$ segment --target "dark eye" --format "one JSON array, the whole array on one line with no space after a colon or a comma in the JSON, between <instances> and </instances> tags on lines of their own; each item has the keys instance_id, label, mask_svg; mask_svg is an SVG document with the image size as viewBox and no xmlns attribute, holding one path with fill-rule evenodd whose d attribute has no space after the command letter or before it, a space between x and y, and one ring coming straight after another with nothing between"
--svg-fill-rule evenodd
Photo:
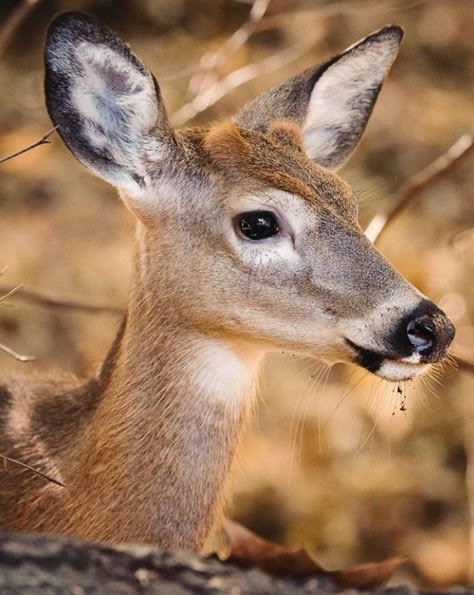
<instances>
[{"instance_id":1,"label":"dark eye","mask_svg":"<svg viewBox=\"0 0 474 595\"><path fill-rule=\"evenodd\" d=\"M262 240L273 236L279 233L279 227L277 218L271 211L251 211L237 215L236 224L240 232L246 237L252 240Z\"/></svg>"}]
</instances>

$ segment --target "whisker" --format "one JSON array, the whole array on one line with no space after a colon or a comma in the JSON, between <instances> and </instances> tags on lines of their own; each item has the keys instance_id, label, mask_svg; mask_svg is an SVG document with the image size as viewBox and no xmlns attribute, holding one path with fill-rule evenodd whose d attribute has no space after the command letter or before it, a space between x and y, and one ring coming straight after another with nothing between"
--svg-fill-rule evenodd
<instances>
[{"instance_id":1,"label":"whisker","mask_svg":"<svg viewBox=\"0 0 474 595\"><path fill-rule=\"evenodd\" d=\"M459 369L459 364L456 358L453 354L449 353L443 363L449 366L450 366L456 370Z\"/></svg>"},{"instance_id":2,"label":"whisker","mask_svg":"<svg viewBox=\"0 0 474 595\"><path fill-rule=\"evenodd\" d=\"M375 419L372 425L372 427L367 436L362 440L363 430L361 430L359 444L354 454L354 461L358 457L362 450L370 439L370 437L375 430ZM378 380L374 377L371 387L369 395L366 401L365 407L370 418L370 410L373 399L374 392L378 384Z\"/></svg>"},{"instance_id":3,"label":"whisker","mask_svg":"<svg viewBox=\"0 0 474 595\"><path fill-rule=\"evenodd\" d=\"M420 401L427 412L431 414L433 413L433 409L429 403L429 399L424 390L426 380L421 377L415 386L416 390L415 391L415 397L419 398Z\"/></svg>"},{"instance_id":4,"label":"whisker","mask_svg":"<svg viewBox=\"0 0 474 595\"><path fill-rule=\"evenodd\" d=\"M396 406L397 408L396 400L397 398L396 389L398 390L398 386L393 385L391 392L391 406L392 412L390 418L387 435L387 446L389 462L391 459L391 436L393 420L396 413Z\"/></svg>"},{"instance_id":5,"label":"whisker","mask_svg":"<svg viewBox=\"0 0 474 595\"><path fill-rule=\"evenodd\" d=\"M292 461L296 442L296 438L298 426L300 415L300 405L302 405L301 401L304 400L305 395L307 390L310 385L315 374L319 374L321 370L318 366L320 365L319 362L312 362L312 365L300 372L302 373L308 369L308 368L315 367L315 372L309 375L303 388L299 393L293 408L292 418L290 428L290 442L292 454Z\"/></svg>"},{"instance_id":6,"label":"whisker","mask_svg":"<svg viewBox=\"0 0 474 595\"><path fill-rule=\"evenodd\" d=\"M318 396L318 441L319 453L323 453L322 442L322 431L323 427L321 421L322 417L321 416L321 409L322 409L320 405L323 398L325 394L326 385L331 371L334 364L327 366L326 373L322 380L323 384L322 390Z\"/></svg>"},{"instance_id":7,"label":"whisker","mask_svg":"<svg viewBox=\"0 0 474 595\"><path fill-rule=\"evenodd\" d=\"M435 382L444 389L446 389L446 387L440 379L440 371L435 369L430 369L425 376L426 381L431 380ZM435 395L437 396L435 397L439 399L439 395Z\"/></svg>"},{"instance_id":8,"label":"whisker","mask_svg":"<svg viewBox=\"0 0 474 595\"><path fill-rule=\"evenodd\" d=\"M297 444L298 452L298 459L301 463L302 451L302 446L304 431L305 420L308 406L312 398L317 387L327 371L325 365L318 375L313 381L310 386L302 405L301 412L301 422L299 425L299 432L296 437L295 448Z\"/></svg>"},{"instance_id":9,"label":"whisker","mask_svg":"<svg viewBox=\"0 0 474 595\"><path fill-rule=\"evenodd\" d=\"M325 421L323 426L323 430L325 428L339 408L342 404L365 379L369 373L367 370L363 375L354 385L350 386L349 383L353 376L357 371L357 367L352 373L347 382L343 393L341 397L333 410L329 415Z\"/></svg>"},{"instance_id":10,"label":"whisker","mask_svg":"<svg viewBox=\"0 0 474 595\"><path fill-rule=\"evenodd\" d=\"M389 185L389 181L385 178L381 178L365 185L355 189L355 194L358 200L359 204L364 204L366 197L371 198L375 192L379 192L383 190L387 190ZM378 195L376 200L380 200L387 197Z\"/></svg>"},{"instance_id":11,"label":"whisker","mask_svg":"<svg viewBox=\"0 0 474 595\"><path fill-rule=\"evenodd\" d=\"M314 393L318 387L322 386L326 375L330 369L330 366L324 364L320 371L316 377L311 387L311 391ZM321 452L321 428L320 424L321 412L321 402L323 395L323 390L318 390L316 397L316 406L318 414L318 444Z\"/></svg>"},{"instance_id":12,"label":"whisker","mask_svg":"<svg viewBox=\"0 0 474 595\"><path fill-rule=\"evenodd\" d=\"M378 416L381 404L385 401L385 394L388 386L386 382L382 381L377 381L376 385L375 398L375 405L374 426L374 430L372 434L371 441L370 452L372 456L373 453L375 432L377 425Z\"/></svg>"},{"instance_id":13,"label":"whisker","mask_svg":"<svg viewBox=\"0 0 474 595\"><path fill-rule=\"evenodd\" d=\"M308 378L303 389L298 396L297 401L293 410L290 432L290 441L291 455L288 481L291 480L292 471L293 471L300 424L304 418L304 407L308 394L312 394L312 388L317 385L325 370L326 366L320 362L312 362L315 370Z\"/></svg>"}]
</instances>

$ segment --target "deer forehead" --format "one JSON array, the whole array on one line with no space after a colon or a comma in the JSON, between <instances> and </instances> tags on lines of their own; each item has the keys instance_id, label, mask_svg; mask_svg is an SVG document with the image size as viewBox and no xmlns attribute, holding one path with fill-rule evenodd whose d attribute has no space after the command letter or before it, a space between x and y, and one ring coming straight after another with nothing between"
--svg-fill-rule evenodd
<instances>
[{"instance_id":1,"label":"deer forehead","mask_svg":"<svg viewBox=\"0 0 474 595\"><path fill-rule=\"evenodd\" d=\"M233 186L237 184L247 185L254 183L298 196L317 209L323 208L331 210L335 215L352 225L357 222L357 204L353 193L349 185L337 175L309 159L304 152L300 130L296 125L290 122L283 121L274 123L264 132L242 129L231 122L220 123L210 128L204 135L204 147L208 152L213 163L223 172L225 177Z\"/></svg>"}]
</instances>

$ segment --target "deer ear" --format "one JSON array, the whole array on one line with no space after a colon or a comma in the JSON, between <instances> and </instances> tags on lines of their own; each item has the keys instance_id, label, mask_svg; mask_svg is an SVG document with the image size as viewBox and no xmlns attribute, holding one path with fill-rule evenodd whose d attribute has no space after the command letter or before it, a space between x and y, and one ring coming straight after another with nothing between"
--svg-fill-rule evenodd
<instances>
[{"instance_id":1,"label":"deer ear","mask_svg":"<svg viewBox=\"0 0 474 595\"><path fill-rule=\"evenodd\" d=\"M162 102L158 85L152 75L121 39L86 15L75 12L65 12L55 18L49 27L45 51L45 87L47 107L53 123L59 126L59 133L67 146L80 161L97 175L134 195L140 195L146 186L146 156L164 154L173 144L173 137Z\"/></svg>"},{"instance_id":2,"label":"deer ear","mask_svg":"<svg viewBox=\"0 0 474 595\"><path fill-rule=\"evenodd\" d=\"M273 120L287 119L295 122L301 127L304 147L309 157L324 166L333 169L340 167L357 145L366 126L384 80L398 52L403 36L403 30L397 26L387 26L365 38L323 64L310 69L261 95L238 114L236 120L240 126L264 131Z\"/></svg>"}]
</instances>

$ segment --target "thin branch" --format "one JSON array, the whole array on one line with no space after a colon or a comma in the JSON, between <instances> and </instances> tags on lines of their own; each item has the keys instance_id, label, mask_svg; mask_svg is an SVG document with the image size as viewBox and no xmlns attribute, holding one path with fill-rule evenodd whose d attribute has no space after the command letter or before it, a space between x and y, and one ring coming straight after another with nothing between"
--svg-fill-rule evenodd
<instances>
[{"instance_id":1,"label":"thin branch","mask_svg":"<svg viewBox=\"0 0 474 595\"><path fill-rule=\"evenodd\" d=\"M371 0L357 3L352 0L342 1L327 4L314 9L302 9L266 16L258 22L254 32L258 32L296 26L295 21L299 20L306 21L311 18L321 21L321 19L343 16L358 15L366 15L369 10L371 14L385 15L412 9L434 1L443 2L446 0L389 0L384 2L380 0Z\"/></svg>"},{"instance_id":2,"label":"thin branch","mask_svg":"<svg viewBox=\"0 0 474 595\"><path fill-rule=\"evenodd\" d=\"M0 159L0 164L5 162L16 157L33 149L39 146L50 143L49 139L52 134L58 129L58 125L50 130L45 134L38 140L24 148L19 150L4 157Z\"/></svg>"},{"instance_id":3,"label":"thin branch","mask_svg":"<svg viewBox=\"0 0 474 595\"><path fill-rule=\"evenodd\" d=\"M408 182L400 191L391 209L385 214L379 213L374 216L365 230L365 235L376 245L392 223L426 188L451 172L474 151L474 134L466 133L461 137L445 152L417 174L410 178ZM456 354L454 357L460 369L474 374L474 363Z\"/></svg>"},{"instance_id":4,"label":"thin branch","mask_svg":"<svg viewBox=\"0 0 474 595\"><path fill-rule=\"evenodd\" d=\"M247 42L250 37L256 30L258 24L265 15L270 4L271 0L255 0L252 5L248 18L243 25L232 34L221 46L216 52L207 52L202 56L199 64L198 71L191 79L189 83L189 90L194 97L199 95L206 91L211 85L215 83L215 71L226 63L235 52Z\"/></svg>"},{"instance_id":5,"label":"thin branch","mask_svg":"<svg viewBox=\"0 0 474 595\"><path fill-rule=\"evenodd\" d=\"M20 362L25 362L34 361L36 358L33 356L29 356L18 353L9 347L1 343L0 344L0 351L2 351L13 357L15 359ZM0 305L9 297L16 293L22 287L21 283L5 292L0 298ZM7 268L6 265L0 272L0 277L3 275Z\"/></svg>"},{"instance_id":6,"label":"thin branch","mask_svg":"<svg viewBox=\"0 0 474 595\"><path fill-rule=\"evenodd\" d=\"M17 6L12 11L0 31L0 56L2 56L16 33L31 11L38 2L40 0L23 0L17 4Z\"/></svg>"},{"instance_id":7,"label":"thin branch","mask_svg":"<svg viewBox=\"0 0 474 595\"><path fill-rule=\"evenodd\" d=\"M224 65L255 33L265 31L291 27L295 25L294 21L313 19L319 21L323 18L335 17L345 14L358 14L367 10L367 3L363 7L354 6L353 2L338 2L336 6L331 5L310 9L296 10L266 17L271 0L245 0L245 4L252 4L248 19L214 52L206 52L201 58L196 72L189 82L188 90L193 98L206 91L209 87L217 82L216 70ZM392 12L407 4L407 0L402 0L386 5L385 10L380 10L381 0L375 0L368 3L372 9L378 12ZM408 0L409 7L414 4L413 0Z\"/></svg>"},{"instance_id":8,"label":"thin branch","mask_svg":"<svg viewBox=\"0 0 474 595\"><path fill-rule=\"evenodd\" d=\"M23 284L20 284L12 288L8 291L2 295L1 295L0 300L0 304L5 301L8 297L10 297L23 287ZM1 277L1 273L0 275Z\"/></svg>"},{"instance_id":9,"label":"thin branch","mask_svg":"<svg viewBox=\"0 0 474 595\"><path fill-rule=\"evenodd\" d=\"M365 230L365 234L374 244L378 242L394 221L425 189L441 178L447 175L453 170L474 151L474 135L471 133L466 133L461 137L444 153L417 174L411 177L407 183L400 191L397 198L394 203L387 213L380 213L374 216Z\"/></svg>"},{"instance_id":10,"label":"thin branch","mask_svg":"<svg viewBox=\"0 0 474 595\"><path fill-rule=\"evenodd\" d=\"M26 290L21 286L16 295L17 299L22 299L26 301L32 302L44 307L66 310L77 310L87 312L94 312L115 314L123 314L126 310L118 305L95 301L93 302L78 297L70 298L57 297L34 291ZM0 294L11 292L13 289L5 286L0 286Z\"/></svg>"},{"instance_id":11,"label":"thin branch","mask_svg":"<svg viewBox=\"0 0 474 595\"><path fill-rule=\"evenodd\" d=\"M62 487L65 487L65 485L59 481L49 476L29 465L21 461L14 459L0 453L0 458L5 462L9 462L16 465L20 466L30 471L48 481Z\"/></svg>"},{"instance_id":12,"label":"thin branch","mask_svg":"<svg viewBox=\"0 0 474 595\"><path fill-rule=\"evenodd\" d=\"M368 3L371 10L378 13L391 12L397 9L414 7L425 3L430 0L399 0L395 2L381 2L377 0L358 6L351 2L339 2L335 5L319 7L315 10L298 10L270 16L266 16L267 10L271 0L255 0L252 5L248 20L235 32L231 35L217 51L204 53L200 61L197 74L190 81L189 90L193 96L191 100L175 113L174 120L177 126L183 125L237 87L265 73L263 69L257 68L255 76L247 75L245 71L253 65L245 66L222 79L217 79L216 70L226 62L256 32L289 27L293 21L312 18L317 19L333 17L343 14L353 14L366 13ZM242 73L243 81L234 85L233 78L240 79L238 73Z\"/></svg>"},{"instance_id":13,"label":"thin branch","mask_svg":"<svg viewBox=\"0 0 474 595\"><path fill-rule=\"evenodd\" d=\"M452 171L469 155L474 151L474 136L471 132L460 137L448 150L417 174L411 178L399 194L397 199L391 209L386 214L377 214L370 222L365 231L366 235L374 244L378 242L396 218L429 186ZM471 581L474 580L474 441L471 424L464 420L464 446L466 457L466 469L465 478L470 517L469 560L469 572ZM454 356L459 369L474 374L474 363L458 356Z\"/></svg>"},{"instance_id":14,"label":"thin branch","mask_svg":"<svg viewBox=\"0 0 474 595\"><path fill-rule=\"evenodd\" d=\"M37 360L37 359L33 356L24 355L20 354L9 347L1 343L0 344L0 351L2 351L13 357L16 360L20 362L24 363Z\"/></svg>"},{"instance_id":15,"label":"thin branch","mask_svg":"<svg viewBox=\"0 0 474 595\"><path fill-rule=\"evenodd\" d=\"M314 19L319 22L325 18L337 17L343 15L366 15L368 10L377 14L393 13L397 11L411 9L434 0L398 0L390 1L372 0L357 4L353 0L337 2L314 9L301 9L267 16L268 7L271 1L234 0L238 2L252 5L248 20L225 41L223 45L215 52L208 52L202 56L196 75L190 80L189 89L193 95L197 95L206 90L210 83L215 82L212 72L227 62L229 58L257 32L293 27L299 19L306 22L310 19ZM202 78L211 72L210 81Z\"/></svg>"},{"instance_id":16,"label":"thin branch","mask_svg":"<svg viewBox=\"0 0 474 595\"><path fill-rule=\"evenodd\" d=\"M173 114L172 119L175 126L183 126L190 120L216 103L232 91L244 84L258 77L277 70L289 63L296 60L306 53L316 41L313 39L310 43L306 43L296 46L292 46L274 54L258 62L247 65L234 71L215 83L205 91L183 106L178 111Z\"/></svg>"}]
</instances>

